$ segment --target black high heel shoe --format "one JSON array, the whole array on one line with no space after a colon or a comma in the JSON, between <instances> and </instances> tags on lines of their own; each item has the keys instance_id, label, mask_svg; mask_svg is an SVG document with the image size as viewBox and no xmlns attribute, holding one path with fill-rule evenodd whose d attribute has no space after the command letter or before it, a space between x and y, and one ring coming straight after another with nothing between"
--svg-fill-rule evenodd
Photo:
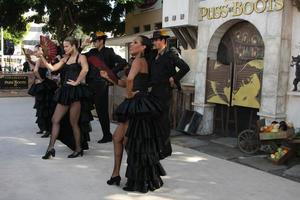
<instances>
[{"instance_id":1,"label":"black high heel shoe","mask_svg":"<svg viewBox=\"0 0 300 200\"><path fill-rule=\"evenodd\" d=\"M74 151L72 154L68 155L68 158L75 158L79 156L79 154L82 158L83 154L83 150L82 150L78 152Z\"/></svg>"},{"instance_id":2,"label":"black high heel shoe","mask_svg":"<svg viewBox=\"0 0 300 200\"><path fill-rule=\"evenodd\" d=\"M108 185L114 185L114 184L118 186L120 185L121 177L119 176L114 176L116 177L111 177L107 182Z\"/></svg>"},{"instance_id":3,"label":"black high heel shoe","mask_svg":"<svg viewBox=\"0 0 300 200\"><path fill-rule=\"evenodd\" d=\"M46 154L41 158L44 159L48 159L51 157L49 156L55 157L55 150L53 147L51 150L47 150Z\"/></svg>"}]
</instances>

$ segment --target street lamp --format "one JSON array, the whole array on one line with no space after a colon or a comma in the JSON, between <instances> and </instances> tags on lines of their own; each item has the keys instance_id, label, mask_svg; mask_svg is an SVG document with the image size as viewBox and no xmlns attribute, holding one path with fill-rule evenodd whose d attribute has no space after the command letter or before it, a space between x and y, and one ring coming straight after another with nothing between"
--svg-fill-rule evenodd
<instances>
[{"instance_id":1,"label":"street lamp","mask_svg":"<svg viewBox=\"0 0 300 200\"><path fill-rule=\"evenodd\" d=\"M1 27L1 42L0 40L1 44L0 49L1 63L0 62L2 69L4 65L4 38L3 27Z\"/></svg>"}]
</instances>

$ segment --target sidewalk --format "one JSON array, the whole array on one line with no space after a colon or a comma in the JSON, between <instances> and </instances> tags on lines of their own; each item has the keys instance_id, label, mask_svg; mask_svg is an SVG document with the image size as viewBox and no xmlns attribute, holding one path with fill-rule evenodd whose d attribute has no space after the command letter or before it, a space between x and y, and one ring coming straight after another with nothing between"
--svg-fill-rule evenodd
<instances>
[{"instance_id":1,"label":"sidewalk","mask_svg":"<svg viewBox=\"0 0 300 200\"><path fill-rule=\"evenodd\" d=\"M221 137L217 135L201 136L200 135L194 136L184 134L173 130L171 139L172 143L181 146L193 149L209 155L251 167L276 175L295 181L300 182L300 157L294 157L283 165L275 165L267 158L268 154L264 152L259 152L253 155L246 154L240 151L237 145L237 138L225 137Z\"/></svg>"},{"instance_id":2,"label":"sidewalk","mask_svg":"<svg viewBox=\"0 0 300 200\"><path fill-rule=\"evenodd\" d=\"M127 200L131 199L136 200L227 200L294 200L299 198L300 192L300 183L292 181L258 170L199 152L191 149L173 145L174 151L173 156L161 162L169 175L163 177L164 186L159 190L145 194L124 192L120 187L107 185L106 181L110 176L113 163L113 148L112 143L100 144L96 142L100 137L100 127L98 121L92 121L93 131L91 135L90 150L82 157L74 159L66 158L71 152L68 148L58 142L56 146L56 158L49 160L42 160L41 157L44 153L48 143L48 139L41 138L35 134L36 130L32 98L0 98L0 200L103 200ZM121 174L122 178L121 187L125 184L126 155L124 155Z\"/></svg>"}]
</instances>

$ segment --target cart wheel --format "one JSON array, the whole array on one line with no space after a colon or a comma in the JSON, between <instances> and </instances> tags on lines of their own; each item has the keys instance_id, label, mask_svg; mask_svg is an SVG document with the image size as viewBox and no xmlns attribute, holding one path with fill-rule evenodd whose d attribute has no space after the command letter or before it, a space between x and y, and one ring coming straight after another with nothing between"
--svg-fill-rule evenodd
<instances>
[{"instance_id":1,"label":"cart wheel","mask_svg":"<svg viewBox=\"0 0 300 200\"><path fill-rule=\"evenodd\" d=\"M247 154L253 154L257 152L260 148L260 142L258 136L254 131L250 129L247 129L243 131L238 135L238 146L241 151Z\"/></svg>"}]
</instances>

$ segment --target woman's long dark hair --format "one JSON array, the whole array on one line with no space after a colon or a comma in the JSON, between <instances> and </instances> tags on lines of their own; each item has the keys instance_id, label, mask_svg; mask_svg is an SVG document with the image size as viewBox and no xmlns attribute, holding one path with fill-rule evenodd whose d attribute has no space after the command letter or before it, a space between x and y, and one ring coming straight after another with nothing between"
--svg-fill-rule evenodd
<instances>
[{"instance_id":1,"label":"woman's long dark hair","mask_svg":"<svg viewBox=\"0 0 300 200\"><path fill-rule=\"evenodd\" d=\"M142 40L141 39L141 44L146 46L145 50L144 51L144 56L146 60L148 65L148 68L150 71L150 67L152 58L152 41L147 37L143 35L139 35L138 38L139 36Z\"/></svg>"}]
</instances>

